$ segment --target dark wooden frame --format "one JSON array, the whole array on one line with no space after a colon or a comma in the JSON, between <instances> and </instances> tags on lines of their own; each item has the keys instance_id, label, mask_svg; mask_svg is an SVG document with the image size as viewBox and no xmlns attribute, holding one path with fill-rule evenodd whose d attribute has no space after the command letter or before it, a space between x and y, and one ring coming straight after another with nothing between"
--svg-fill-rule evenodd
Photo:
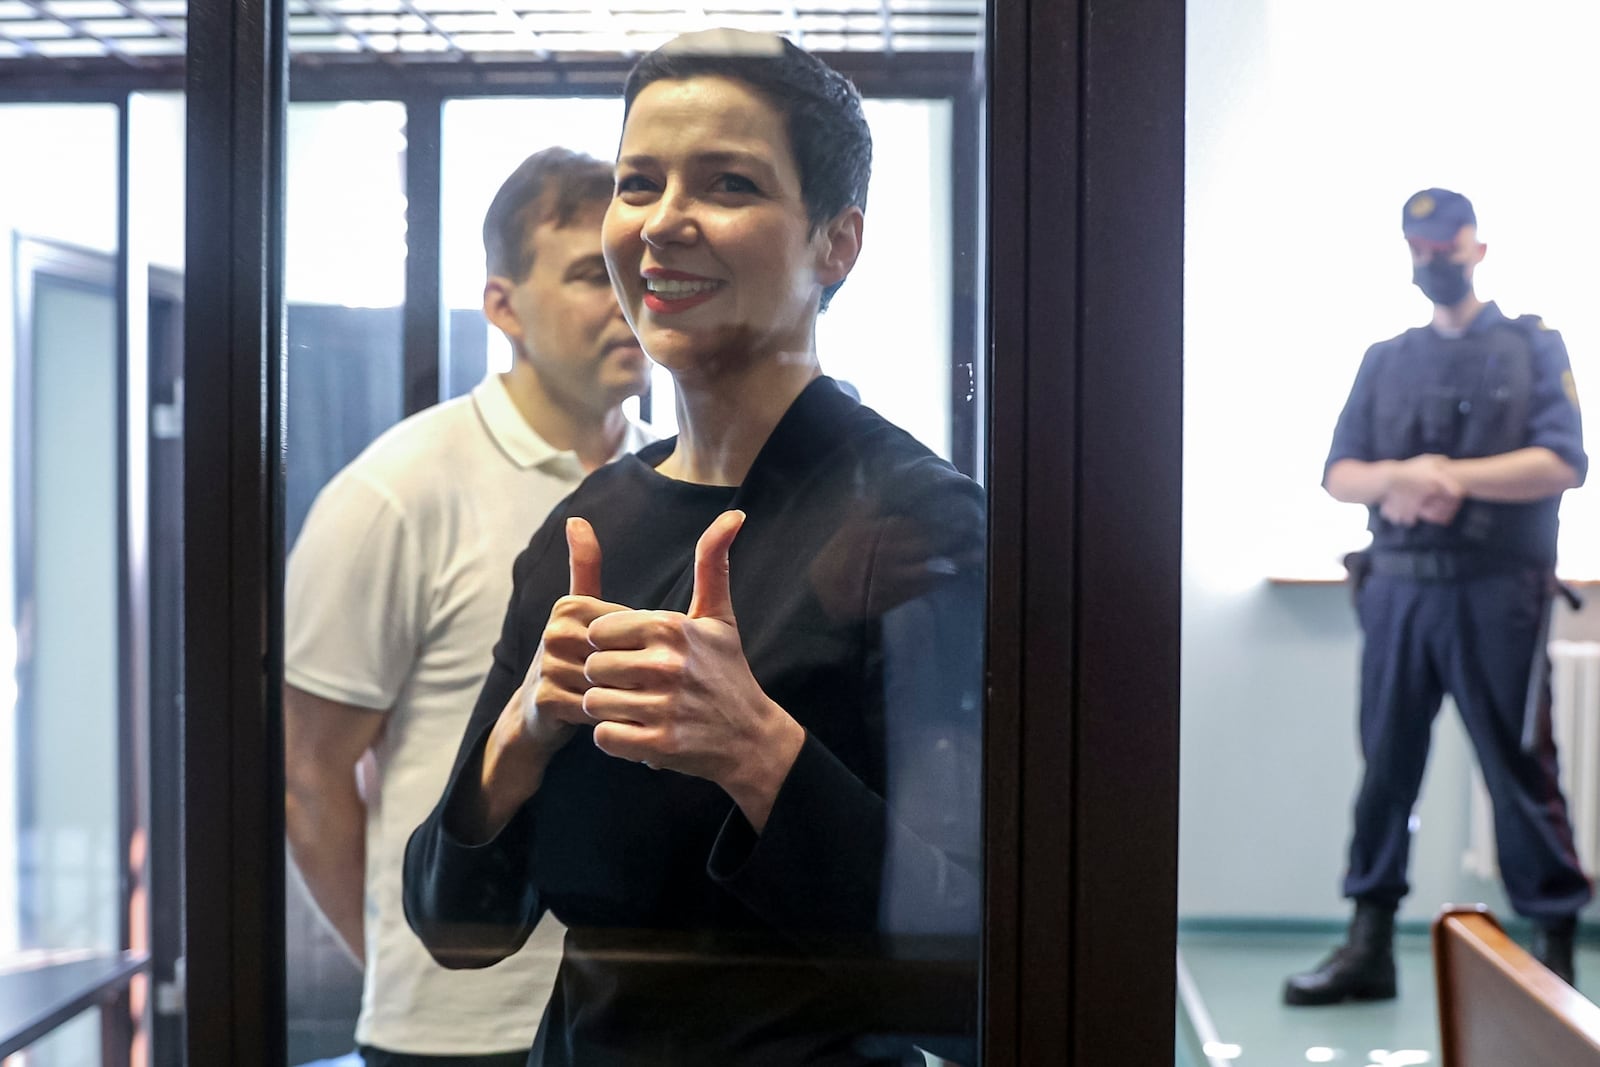
<instances>
[{"instance_id":1,"label":"dark wooden frame","mask_svg":"<svg viewBox=\"0 0 1600 1067\"><path fill-rule=\"evenodd\" d=\"M287 73L283 0L191 0L188 15L187 109L184 473L184 802L186 1046L189 1064L276 1067L284 1062L284 860L281 679L284 439L283 170Z\"/></svg>"},{"instance_id":2,"label":"dark wooden frame","mask_svg":"<svg viewBox=\"0 0 1600 1067\"><path fill-rule=\"evenodd\" d=\"M1182 366L1184 4L1179 0L1019 0L999 3L991 26L989 163L992 374L990 412L991 573L986 795L985 1064L1159 1063L1173 1056L1177 822Z\"/></svg>"}]
</instances>

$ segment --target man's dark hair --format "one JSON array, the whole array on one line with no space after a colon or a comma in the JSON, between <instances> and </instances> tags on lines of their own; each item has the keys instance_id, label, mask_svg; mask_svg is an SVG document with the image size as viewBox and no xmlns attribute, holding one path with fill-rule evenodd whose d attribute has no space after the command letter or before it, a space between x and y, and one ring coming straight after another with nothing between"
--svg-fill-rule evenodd
<instances>
[{"instance_id":1,"label":"man's dark hair","mask_svg":"<svg viewBox=\"0 0 1600 1067\"><path fill-rule=\"evenodd\" d=\"M624 90L624 122L639 92L656 81L718 76L740 81L757 92L784 116L790 145L798 167L802 193L812 234L847 207L865 208L872 161L872 141L858 91L847 78L786 39L751 35L766 47L746 52L717 49L696 50L695 35L682 38L644 56L631 71ZM824 291L821 306L825 309L842 280Z\"/></svg>"},{"instance_id":2,"label":"man's dark hair","mask_svg":"<svg viewBox=\"0 0 1600 1067\"><path fill-rule=\"evenodd\" d=\"M582 209L596 205L602 208L610 201L615 183L612 167L592 157L560 147L549 147L526 158L501 185L486 214L483 227L487 272L521 283L533 266L532 230L549 222L559 228L570 224Z\"/></svg>"}]
</instances>

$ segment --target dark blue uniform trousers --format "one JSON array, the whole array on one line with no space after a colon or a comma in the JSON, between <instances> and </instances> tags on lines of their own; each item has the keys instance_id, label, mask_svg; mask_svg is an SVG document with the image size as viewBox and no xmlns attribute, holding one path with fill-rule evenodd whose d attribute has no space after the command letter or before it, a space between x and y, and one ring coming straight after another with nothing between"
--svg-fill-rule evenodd
<instances>
[{"instance_id":1,"label":"dark blue uniform trousers","mask_svg":"<svg viewBox=\"0 0 1600 1067\"><path fill-rule=\"evenodd\" d=\"M1592 891L1576 857L1566 805L1558 784L1556 751L1547 729L1541 746L1531 755L1522 754L1520 742L1529 672L1535 651L1541 614L1549 609L1546 578L1540 571L1523 570L1450 581L1430 581L1379 575L1368 577L1359 594L1358 611L1365 638L1361 675L1360 739L1366 766L1356 804L1344 896L1395 907L1408 891L1409 820L1420 788L1430 744L1431 726L1446 692L1454 698L1478 758L1493 807L1500 870L1511 904L1519 914L1537 920L1572 916L1589 900Z\"/></svg>"}]
</instances>

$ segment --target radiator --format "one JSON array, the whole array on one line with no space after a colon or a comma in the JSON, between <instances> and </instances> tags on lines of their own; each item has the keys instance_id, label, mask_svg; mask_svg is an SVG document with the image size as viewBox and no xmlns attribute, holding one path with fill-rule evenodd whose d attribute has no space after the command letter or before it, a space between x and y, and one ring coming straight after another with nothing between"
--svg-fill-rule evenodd
<instances>
[{"instance_id":1,"label":"radiator","mask_svg":"<svg viewBox=\"0 0 1600 1067\"><path fill-rule=\"evenodd\" d=\"M1600 871L1600 642L1556 640L1548 645L1551 663L1552 725L1560 763L1560 779L1572 822L1576 848L1585 873L1594 878ZM1472 764L1469 841L1462 863L1466 871L1487 879L1498 876L1492 809L1480 770Z\"/></svg>"}]
</instances>

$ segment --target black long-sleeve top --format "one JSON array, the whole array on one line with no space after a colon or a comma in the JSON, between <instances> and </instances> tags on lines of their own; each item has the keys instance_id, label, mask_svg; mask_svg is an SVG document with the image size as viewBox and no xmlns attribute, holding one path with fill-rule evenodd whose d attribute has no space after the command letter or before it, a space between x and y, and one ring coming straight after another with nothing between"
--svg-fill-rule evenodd
<instances>
[{"instance_id":1,"label":"black long-sleeve top","mask_svg":"<svg viewBox=\"0 0 1600 1067\"><path fill-rule=\"evenodd\" d=\"M449 967L484 967L517 950L547 908L570 928L562 964L530 1065L870 1065L911 1062L910 1041L960 1053L975 1012L984 509L978 488L907 435L821 377L797 397L736 489L679 482L654 471L674 445L665 441L595 472L551 515L519 558L503 631L443 799L408 844L404 872L407 919L437 960ZM707 781L608 757L582 729L552 759L539 790L492 841L469 847L449 834L443 815L457 789L473 788L490 728L526 673L552 606L568 589L565 518L588 518L603 550L602 599L635 607L688 610L697 537L729 507L748 515L730 553L731 594L744 650L758 684L806 729L806 741L759 835L720 788Z\"/></svg>"}]
</instances>

